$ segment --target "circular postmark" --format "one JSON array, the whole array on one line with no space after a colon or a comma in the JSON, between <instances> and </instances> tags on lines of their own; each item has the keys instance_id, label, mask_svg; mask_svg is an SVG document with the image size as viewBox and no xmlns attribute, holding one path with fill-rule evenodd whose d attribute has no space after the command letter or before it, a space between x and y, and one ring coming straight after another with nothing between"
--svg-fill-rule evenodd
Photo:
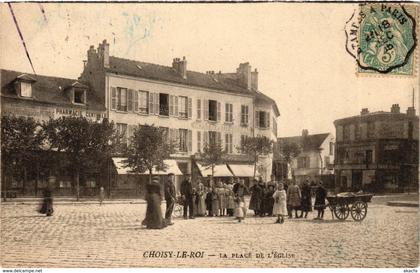
<instances>
[{"instance_id":1,"label":"circular postmark","mask_svg":"<svg viewBox=\"0 0 420 273\"><path fill-rule=\"evenodd\" d=\"M403 5L392 3L394 4L379 3L381 4L360 4L358 12L355 11L346 24L345 30L347 39L346 44L346 51L355 58L358 65L361 69L375 71L381 73L388 73L404 66L409 62L410 57L413 53L416 46L416 25L414 17L408 12Z\"/></svg>"}]
</instances>

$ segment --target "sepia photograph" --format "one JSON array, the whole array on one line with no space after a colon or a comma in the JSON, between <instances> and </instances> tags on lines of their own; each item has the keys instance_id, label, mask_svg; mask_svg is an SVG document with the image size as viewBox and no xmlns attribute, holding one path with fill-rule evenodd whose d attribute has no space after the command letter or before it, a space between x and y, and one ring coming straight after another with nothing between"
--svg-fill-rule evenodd
<instances>
[{"instance_id":1,"label":"sepia photograph","mask_svg":"<svg viewBox=\"0 0 420 273\"><path fill-rule=\"evenodd\" d=\"M199 3L185 2L6 2L0 3L0 94L1 136L0 266L3 272L51 272L55 269L104 270L159 268L230 268L393 269L397 272L416 273L419 266L419 27L420 4L396 2L203 2Z\"/></svg>"}]
</instances>

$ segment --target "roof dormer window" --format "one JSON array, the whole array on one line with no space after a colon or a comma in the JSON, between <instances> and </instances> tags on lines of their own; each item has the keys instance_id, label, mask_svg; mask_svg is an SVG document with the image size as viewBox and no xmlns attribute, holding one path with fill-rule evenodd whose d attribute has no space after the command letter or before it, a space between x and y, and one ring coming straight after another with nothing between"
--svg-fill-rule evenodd
<instances>
[{"instance_id":1,"label":"roof dormer window","mask_svg":"<svg viewBox=\"0 0 420 273\"><path fill-rule=\"evenodd\" d=\"M20 82L20 96L25 97L31 98L32 96L32 83L28 82L22 82L24 81Z\"/></svg>"},{"instance_id":2,"label":"roof dormer window","mask_svg":"<svg viewBox=\"0 0 420 273\"><path fill-rule=\"evenodd\" d=\"M85 104L86 102L86 90L82 89L79 89L75 88L74 90L73 101L74 103L79 104Z\"/></svg>"}]
</instances>

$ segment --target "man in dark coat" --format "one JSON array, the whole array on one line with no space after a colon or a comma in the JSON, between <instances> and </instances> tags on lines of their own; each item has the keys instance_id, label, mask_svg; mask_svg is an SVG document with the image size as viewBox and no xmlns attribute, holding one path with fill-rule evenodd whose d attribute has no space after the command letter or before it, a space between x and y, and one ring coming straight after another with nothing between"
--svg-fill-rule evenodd
<instances>
[{"instance_id":1,"label":"man in dark coat","mask_svg":"<svg viewBox=\"0 0 420 273\"><path fill-rule=\"evenodd\" d=\"M165 218L167 225L171 225L173 224L171 220L172 216L172 214L176 198L176 192L174 184L174 175L173 173L169 173L165 185L165 191L164 189L166 203L166 207Z\"/></svg>"},{"instance_id":2,"label":"man in dark coat","mask_svg":"<svg viewBox=\"0 0 420 273\"><path fill-rule=\"evenodd\" d=\"M42 214L46 214L46 216L52 216L54 210L53 209L53 200L52 189L50 185L51 184L48 184L43 193L43 197L44 197L42 205L40 210L38 211Z\"/></svg>"},{"instance_id":3,"label":"man in dark coat","mask_svg":"<svg viewBox=\"0 0 420 273\"><path fill-rule=\"evenodd\" d=\"M190 219L194 219L193 210L193 193L191 181L191 178L189 174L187 174L184 180L181 185L181 194L184 204L184 213L183 215L184 219L188 219L187 211L189 211L189 217Z\"/></svg>"},{"instance_id":4,"label":"man in dark coat","mask_svg":"<svg viewBox=\"0 0 420 273\"><path fill-rule=\"evenodd\" d=\"M249 207L250 210L254 210L254 214L255 216L260 215L260 214L262 210L263 189L259 184L255 178L254 180L254 184L250 189L251 193L251 197Z\"/></svg>"}]
</instances>

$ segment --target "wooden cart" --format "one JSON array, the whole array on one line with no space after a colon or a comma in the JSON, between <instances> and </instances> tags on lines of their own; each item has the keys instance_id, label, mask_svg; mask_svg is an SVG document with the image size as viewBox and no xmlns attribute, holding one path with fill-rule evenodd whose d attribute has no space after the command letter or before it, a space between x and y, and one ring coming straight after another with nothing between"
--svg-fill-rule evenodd
<instances>
[{"instance_id":1,"label":"wooden cart","mask_svg":"<svg viewBox=\"0 0 420 273\"><path fill-rule=\"evenodd\" d=\"M335 215L337 219L343 221L347 219L350 214L355 221L363 221L367 214L368 204L371 200L374 194L364 193L341 193L336 195L331 196L327 196L328 205L332 213L333 220Z\"/></svg>"}]
</instances>

